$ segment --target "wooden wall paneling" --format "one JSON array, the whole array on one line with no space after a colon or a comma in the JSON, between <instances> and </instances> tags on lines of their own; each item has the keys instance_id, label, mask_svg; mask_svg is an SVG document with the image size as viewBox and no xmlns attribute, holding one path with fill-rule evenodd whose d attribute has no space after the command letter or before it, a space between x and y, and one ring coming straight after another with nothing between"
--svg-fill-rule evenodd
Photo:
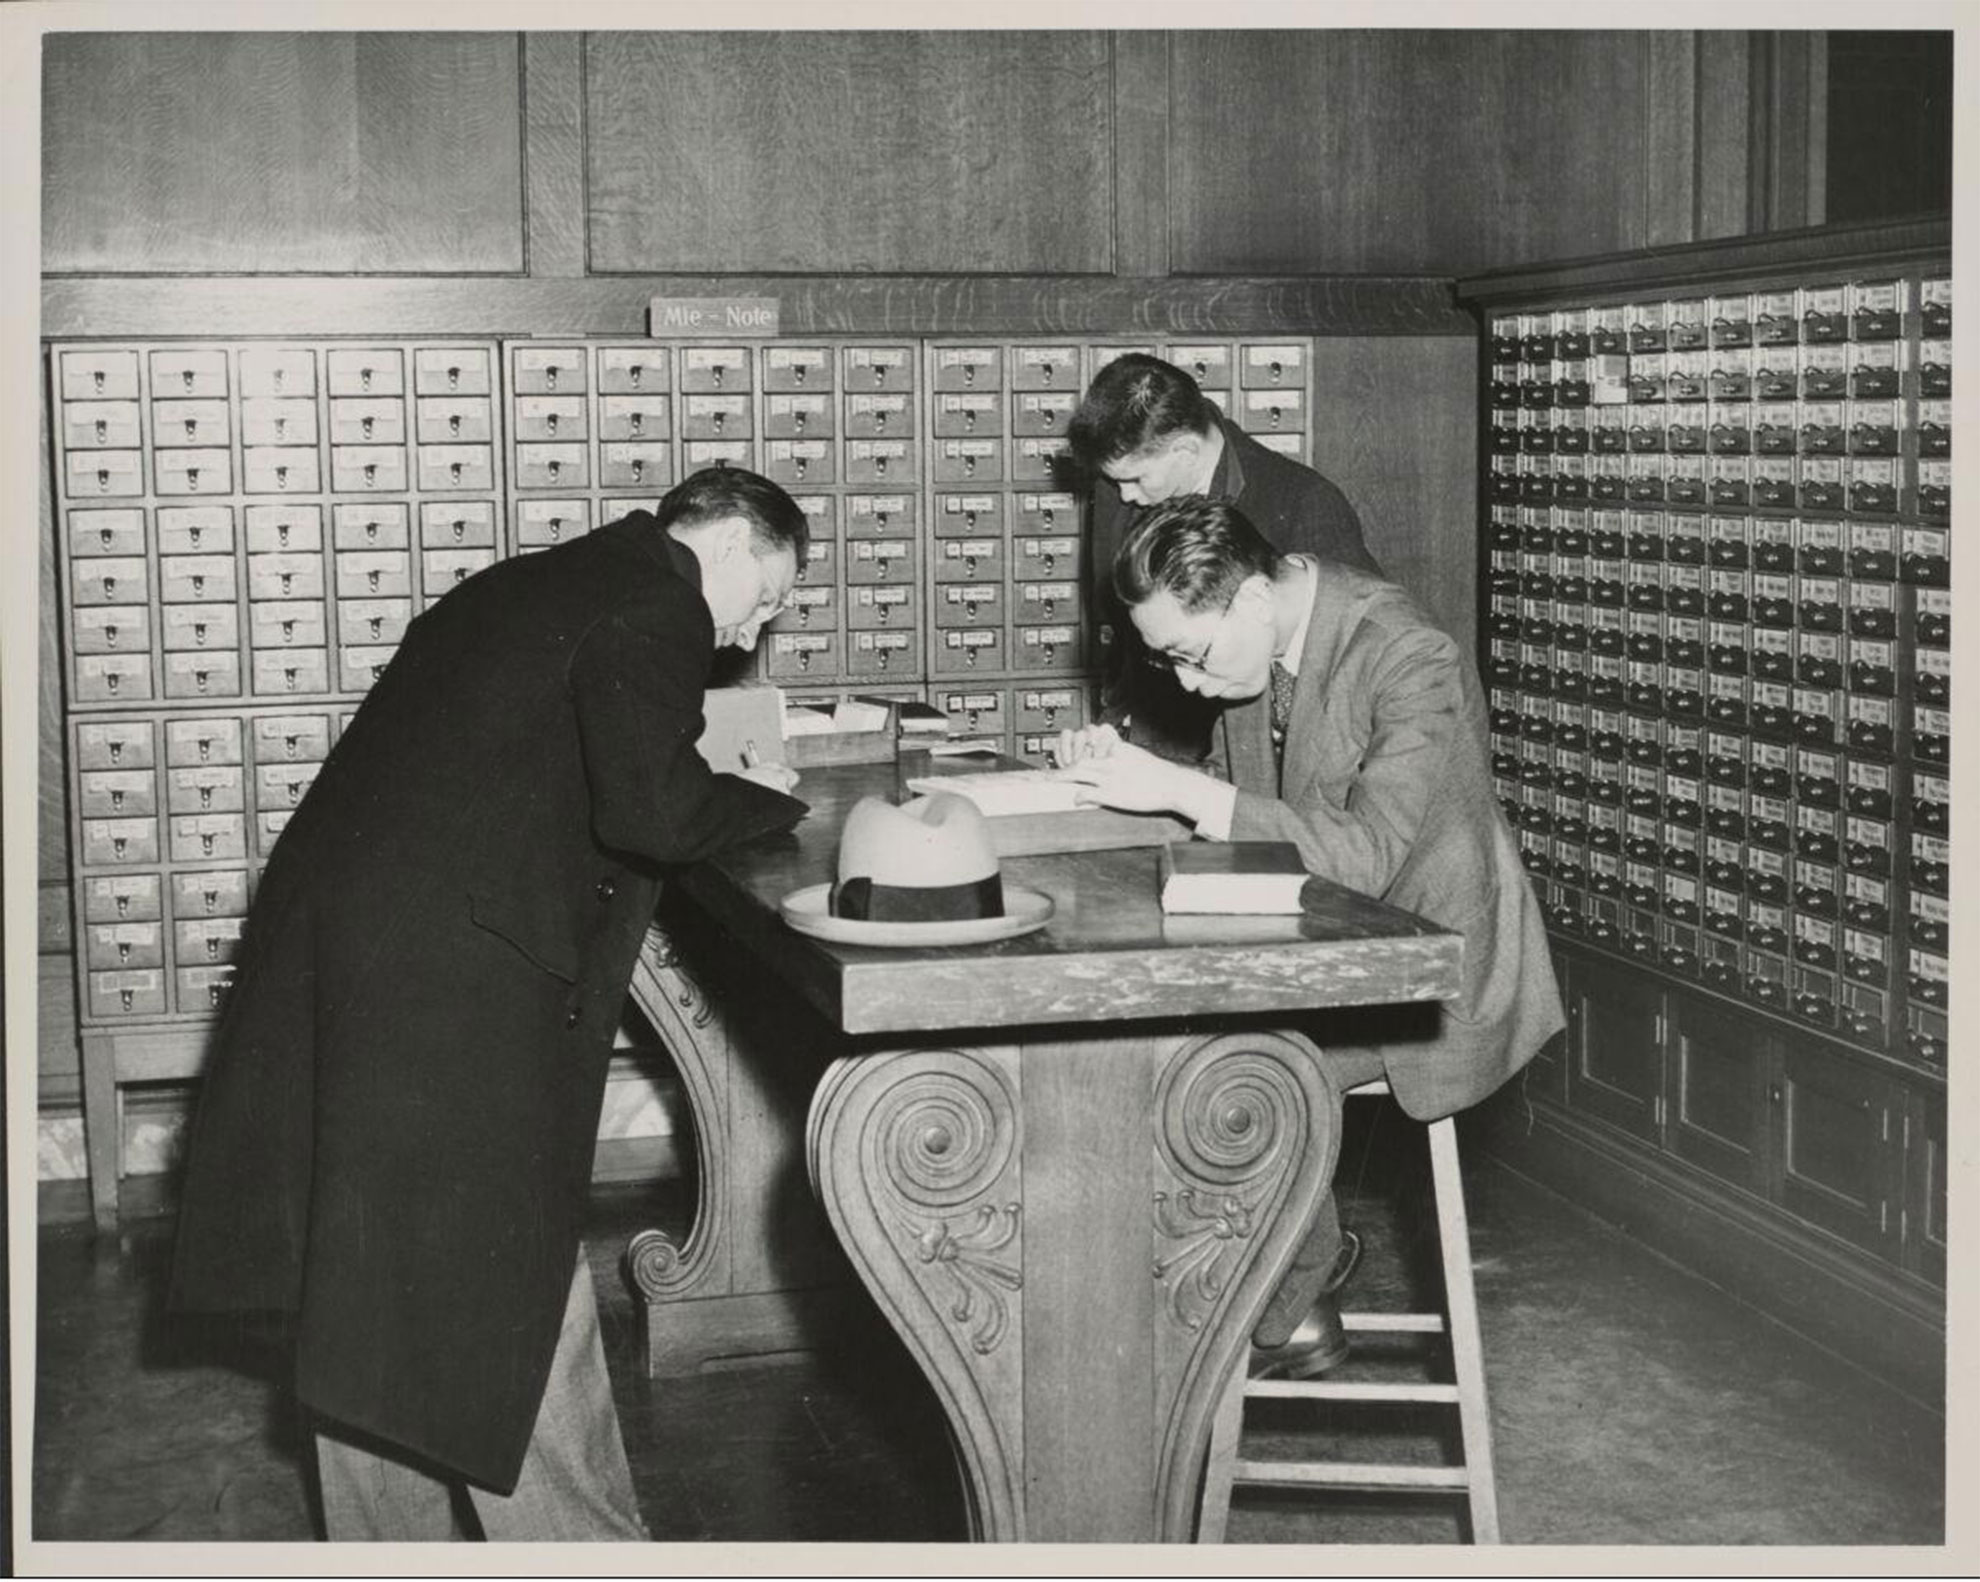
<instances>
[{"instance_id":1,"label":"wooden wall paneling","mask_svg":"<svg viewBox=\"0 0 1980 1582\"><path fill-rule=\"evenodd\" d=\"M1758 33L1751 35L1750 90L1753 110L1747 135L1753 165L1744 229L1752 231L1791 229L1823 223L1826 214L1827 96L1827 48L1824 34L1813 31Z\"/></svg>"},{"instance_id":2,"label":"wooden wall paneling","mask_svg":"<svg viewBox=\"0 0 1980 1582\"><path fill-rule=\"evenodd\" d=\"M1764 119L1764 107L1754 96L1755 61L1751 34L1730 30L1693 34L1698 65L1697 144L1697 189L1691 233L1674 241L1701 240L1744 233L1753 229L1752 209L1761 174L1753 141L1756 115Z\"/></svg>"},{"instance_id":3,"label":"wooden wall paneling","mask_svg":"<svg viewBox=\"0 0 1980 1582\"><path fill-rule=\"evenodd\" d=\"M1693 33L1657 32L1646 39L1645 140L1644 144L1645 188L1644 245L1657 246L1689 242L1697 237L1699 108L1699 37Z\"/></svg>"},{"instance_id":4,"label":"wooden wall paneling","mask_svg":"<svg viewBox=\"0 0 1980 1582\"><path fill-rule=\"evenodd\" d=\"M1523 259L1574 256L1643 244L1646 55L1655 35L1643 32L1308 30L1180 33L1173 36L1174 118L1171 173L1173 266L1181 273L1364 272L1461 274Z\"/></svg>"},{"instance_id":5,"label":"wooden wall paneling","mask_svg":"<svg viewBox=\"0 0 1980 1582\"><path fill-rule=\"evenodd\" d=\"M588 33L585 56L590 264L594 272L994 272L1103 273L1113 269L1113 50L1106 32L806 33L799 48L779 33Z\"/></svg>"},{"instance_id":6,"label":"wooden wall paneling","mask_svg":"<svg viewBox=\"0 0 1980 1582\"><path fill-rule=\"evenodd\" d=\"M515 33L254 33L50 34L44 50L43 262L47 271L116 273L393 272L517 272L523 264L519 43Z\"/></svg>"},{"instance_id":7,"label":"wooden wall paneling","mask_svg":"<svg viewBox=\"0 0 1980 1582\"><path fill-rule=\"evenodd\" d=\"M525 113L523 159L525 174L527 273L538 278L581 277L585 272L585 229L583 127L582 44L580 34L564 32L525 33L521 46Z\"/></svg>"},{"instance_id":8,"label":"wooden wall paneling","mask_svg":"<svg viewBox=\"0 0 1980 1582\"><path fill-rule=\"evenodd\" d=\"M763 295L780 300L783 336L851 334L1123 335L1382 334L1476 337L1477 322L1453 302L1450 281L1431 278L1175 278L1159 281L1107 277L695 275L573 280L364 278L50 280L41 291L44 336L209 336L219 324L231 335L310 336L353 325L380 336L486 336L489 332L643 337L650 296Z\"/></svg>"},{"instance_id":9,"label":"wooden wall paneling","mask_svg":"<svg viewBox=\"0 0 1980 1582\"><path fill-rule=\"evenodd\" d=\"M1114 273L1123 276L1161 277L1169 273L1170 34L1153 30L1113 34L1114 229L1115 233Z\"/></svg>"},{"instance_id":10,"label":"wooden wall paneling","mask_svg":"<svg viewBox=\"0 0 1980 1582\"><path fill-rule=\"evenodd\" d=\"M1407 588L1468 653L1475 649L1476 599L1475 574L1478 341L1444 337L1321 338L1314 343L1312 442L1314 467L1342 488L1362 520L1367 545L1390 577Z\"/></svg>"}]
</instances>

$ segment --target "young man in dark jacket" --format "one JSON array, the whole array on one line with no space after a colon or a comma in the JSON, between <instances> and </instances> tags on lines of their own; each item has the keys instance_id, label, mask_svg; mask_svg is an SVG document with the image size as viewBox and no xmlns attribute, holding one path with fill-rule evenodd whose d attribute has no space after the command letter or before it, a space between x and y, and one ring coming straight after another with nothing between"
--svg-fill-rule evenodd
<instances>
[{"instance_id":1,"label":"young man in dark jacket","mask_svg":"<svg viewBox=\"0 0 1980 1582\"><path fill-rule=\"evenodd\" d=\"M182 1204L171 1300L182 1309L274 1308L295 1315L299 1396L316 1421L327 1530L331 1539L454 1537L451 1486L464 1482L490 1539L643 1537L612 1402L580 1231L613 1034L664 869L795 823L806 810L781 766L717 775L698 756L702 698L718 644L753 648L761 624L786 604L806 547L804 515L781 488L751 473L719 468L692 476L658 503L553 550L501 562L464 583L415 620L280 838L260 885L232 992L207 1062Z\"/></svg>"},{"instance_id":2,"label":"young man in dark jacket","mask_svg":"<svg viewBox=\"0 0 1980 1582\"><path fill-rule=\"evenodd\" d=\"M1271 545L1381 575L1365 544L1359 518L1341 491L1320 473L1263 445L1223 416L1186 371L1151 355L1129 352L1097 374L1068 426L1068 445L1091 481L1089 549L1095 612L1113 633L1103 659L1103 721L1128 728L1134 742L1164 756L1199 762L1209 749L1214 710L1175 684L1173 676L1142 663L1146 651L1111 587L1111 565L1128 531L1145 509L1183 495L1200 495L1233 501Z\"/></svg>"}]
</instances>

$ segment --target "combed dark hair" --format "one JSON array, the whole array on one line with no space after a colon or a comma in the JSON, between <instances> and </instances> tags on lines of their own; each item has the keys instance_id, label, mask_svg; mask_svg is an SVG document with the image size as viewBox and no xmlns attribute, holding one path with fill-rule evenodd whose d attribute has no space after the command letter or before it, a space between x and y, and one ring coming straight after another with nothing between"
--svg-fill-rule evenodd
<instances>
[{"instance_id":1,"label":"combed dark hair","mask_svg":"<svg viewBox=\"0 0 1980 1582\"><path fill-rule=\"evenodd\" d=\"M1216 429L1218 410L1187 372L1162 359L1143 353L1126 353L1105 367L1093 380L1067 427L1067 441L1075 459L1090 473L1183 431L1207 434Z\"/></svg>"},{"instance_id":2,"label":"combed dark hair","mask_svg":"<svg viewBox=\"0 0 1980 1582\"><path fill-rule=\"evenodd\" d=\"M719 464L694 473L668 491L659 502L655 516L663 529L677 525L688 526L739 515L751 523L753 553L764 554L789 546L802 568L808 552L808 521L802 509L780 485L754 472Z\"/></svg>"},{"instance_id":3,"label":"combed dark hair","mask_svg":"<svg viewBox=\"0 0 1980 1582\"><path fill-rule=\"evenodd\" d=\"M1143 603L1157 591L1168 591L1186 613L1227 607L1244 581L1253 574L1274 577L1282 557L1240 510L1227 500L1192 494L1153 505L1130 529L1114 559L1113 580L1116 593L1129 608Z\"/></svg>"}]
</instances>

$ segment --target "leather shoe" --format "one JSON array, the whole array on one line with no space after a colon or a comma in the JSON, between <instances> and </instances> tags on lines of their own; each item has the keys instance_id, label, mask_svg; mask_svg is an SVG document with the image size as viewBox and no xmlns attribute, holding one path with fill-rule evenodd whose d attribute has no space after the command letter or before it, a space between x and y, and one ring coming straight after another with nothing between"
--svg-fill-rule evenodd
<instances>
[{"instance_id":1,"label":"leather shoe","mask_svg":"<svg viewBox=\"0 0 1980 1582\"><path fill-rule=\"evenodd\" d=\"M1361 1241L1352 1230L1343 1230L1343 1244L1335 1264L1311 1308L1282 1346L1251 1348L1249 1376L1255 1378L1309 1379L1324 1374L1347 1361L1351 1351L1336 1295L1354 1273L1361 1255Z\"/></svg>"}]
</instances>

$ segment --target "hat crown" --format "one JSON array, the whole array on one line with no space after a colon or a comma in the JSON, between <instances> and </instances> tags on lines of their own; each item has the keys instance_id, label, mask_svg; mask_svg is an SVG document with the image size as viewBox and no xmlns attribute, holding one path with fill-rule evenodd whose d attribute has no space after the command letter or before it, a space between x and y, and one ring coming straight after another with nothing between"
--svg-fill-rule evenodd
<instances>
[{"instance_id":1,"label":"hat crown","mask_svg":"<svg viewBox=\"0 0 1980 1582\"><path fill-rule=\"evenodd\" d=\"M849 813L842 830L837 869L840 882L864 877L879 885L913 888L930 888L977 883L998 873L997 857L983 813L970 800L949 792L919 796L897 807L877 797L862 798Z\"/></svg>"}]
</instances>

